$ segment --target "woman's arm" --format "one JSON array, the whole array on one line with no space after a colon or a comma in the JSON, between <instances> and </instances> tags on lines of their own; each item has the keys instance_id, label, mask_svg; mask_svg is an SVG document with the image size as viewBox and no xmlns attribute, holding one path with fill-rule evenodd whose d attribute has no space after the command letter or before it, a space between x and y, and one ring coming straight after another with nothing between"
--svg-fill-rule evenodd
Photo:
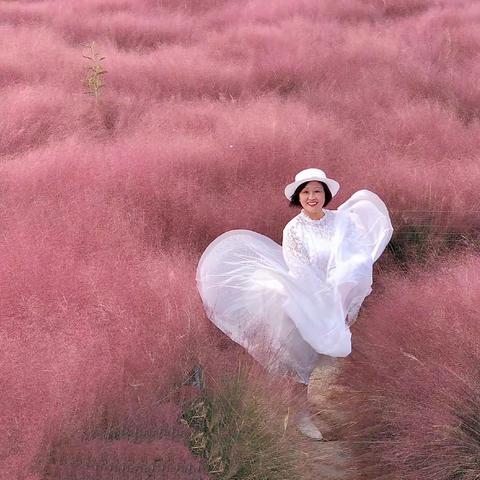
<instances>
[{"instance_id":1,"label":"woman's arm","mask_svg":"<svg viewBox=\"0 0 480 480\"><path fill-rule=\"evenodd\" d=\"M283 229L282 251L284 259L289 269L290 273L294 276L300 276L306 265L309 265L310 260L306 246L304 244L300 234L295 225L289 224Z\"/></svg>"}]
</instances>

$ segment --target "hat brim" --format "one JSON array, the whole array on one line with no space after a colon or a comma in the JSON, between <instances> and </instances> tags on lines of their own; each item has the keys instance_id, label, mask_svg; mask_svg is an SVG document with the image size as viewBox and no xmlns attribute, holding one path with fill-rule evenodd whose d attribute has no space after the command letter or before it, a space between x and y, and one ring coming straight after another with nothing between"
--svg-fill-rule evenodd
<instances>
[{"instance_id":1,"label":"hat brim","mask_svg":"<svg viewBox=\"0 0 480 480\"><path fill-rule=\"evenodd\" d=\"M291 200L292 195L294 194L296 189L302 184L311 181L318 181L327 185L332 195L332 198L338 193L340 186L338 182L332 179L327 178L313 177L302 179L303 180L293 182L289 184L285 187L284 193L288 200Z\"/></svg>"}]
</instances>

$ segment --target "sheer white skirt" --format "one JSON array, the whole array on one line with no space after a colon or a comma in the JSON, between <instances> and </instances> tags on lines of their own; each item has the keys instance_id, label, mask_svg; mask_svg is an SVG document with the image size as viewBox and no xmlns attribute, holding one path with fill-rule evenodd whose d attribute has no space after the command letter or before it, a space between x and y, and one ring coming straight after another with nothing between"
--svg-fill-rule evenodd
<instances>
[{"instance_id":1,"label":"sheer white skirt","mask_svg":"<svg viewBox=\"0 0 480 480\"><path fill-rule=\"evenodd\" d=\"M316 364L319 353L336 357L346 357L351 351L351 334L346 322L347 313L358 309L365 296L371 292L372 266L389 241L392 231L388 213L382 201L373 193L363 190L356 193L338 209L354 215L356 223L361 221L354 238L347 238L341 222L332 247L331 262L328 275L319 275L313 271L304 273L324 278L324 282L312 289L311 283L291 275L282 253L282 247L268 237L249 230L231 230L217 237L203 253L198 264L196 277L198 289L208 316L212 322L234 341L241 345L257 360L272 372L295 375L299 382L308 383L309 377Z\"/></svg>"}]
</instances>

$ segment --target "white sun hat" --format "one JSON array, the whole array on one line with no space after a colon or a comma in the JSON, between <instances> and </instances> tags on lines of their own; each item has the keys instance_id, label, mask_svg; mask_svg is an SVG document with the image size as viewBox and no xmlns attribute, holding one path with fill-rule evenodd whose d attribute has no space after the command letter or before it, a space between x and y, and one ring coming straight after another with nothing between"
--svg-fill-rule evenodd
<instances>
[{"instance_id":1,"label":"white sun hat","mask_svg":"<svg viewBox=\"0 0 480 480\"><path fill-rule=\"evenodd\" d=\"M333 197L335 196L338 191L340 187L339 183L332 179L327 178L325 172L319 169L315 168L308 168L297 173L295 177L295 181L291 183L286 186L284 191L286 197L290 200L295 191L298 186L305 182L314 181L319 181L327 185Z\"/></svg>"}]
</instances>

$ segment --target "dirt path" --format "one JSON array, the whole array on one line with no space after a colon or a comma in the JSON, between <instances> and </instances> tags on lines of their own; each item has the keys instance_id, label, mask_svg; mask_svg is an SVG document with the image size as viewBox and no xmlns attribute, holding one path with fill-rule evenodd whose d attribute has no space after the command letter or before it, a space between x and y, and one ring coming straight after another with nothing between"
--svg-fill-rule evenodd
<instances>
[{"instance_id":1,"label":"dirt path","mask_svg":"<svg viewBox=\"0 0 480 480\"><path fill-rule=\"evenodd\" d=\"M340 479L345 480L352 478L351 473L349 473L351 456L348 447L339 434L340 427L343 423L340 413L331 406L327 396L340 387L335 385L335 379L337 368L337 359L330 357L322 357L321 362L312 374L308 390L308 396L315 414L314 421L318 427L329 441L325 442L319 442L320 458L324 466L323 476L321 480L336 480Z\"/></svg>"}]
</instances>

